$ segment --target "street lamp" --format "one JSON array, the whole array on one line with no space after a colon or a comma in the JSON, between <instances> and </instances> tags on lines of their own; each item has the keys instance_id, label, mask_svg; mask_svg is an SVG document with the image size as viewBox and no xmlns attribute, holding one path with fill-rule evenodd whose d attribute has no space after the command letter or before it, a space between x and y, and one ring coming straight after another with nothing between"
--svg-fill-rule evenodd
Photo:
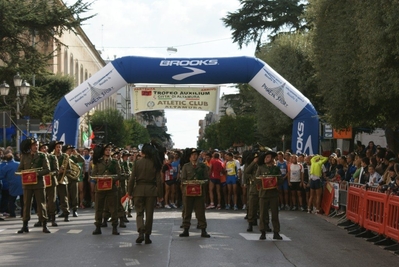
<instances>
[{"instance_id":1,"label":"street lamp","mask_svg":"<svg viewBox=\"0 0 399 267\"><path fill-rule=\"evenodd\" d=\"M20 105L22 108L24 104L25 104L30 91L30 84L21 78L21 77L18 72L13 78L14 87L16 88L16 115L17 123L20 118ZM6 101L6 97L9 93L10 87L5 81L0 85L0 95L4 97L3 98L4 103L8 106L10 106ZM17 126L16 135L16 144L17 152L20 152L20 133L18 128L18 124Z\"/></svg>"}]
</instances>

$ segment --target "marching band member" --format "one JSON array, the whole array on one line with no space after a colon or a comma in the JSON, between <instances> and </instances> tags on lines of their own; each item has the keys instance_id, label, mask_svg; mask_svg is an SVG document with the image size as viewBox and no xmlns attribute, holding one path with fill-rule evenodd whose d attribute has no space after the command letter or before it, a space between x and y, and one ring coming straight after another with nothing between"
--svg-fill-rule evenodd
<instances>
[{"instance_id":1,"label":"marching band member","mask_svg":"<svg viewBox=\"0 0 399 267\"><path fill-rule=\"evenodd\" d=\"M79 204L79 196L78 183L78 179L74 179L70 178L67 174L68 182L68 199L70 203L70 208L72 209L73 217L78 217L77 211ZM80 163L83 167L84 162L84 158L77 152L74 146L71 145L67 145L62 147L63 153L69 154L68 155L70 159L71 160L79 165ZM82 166L80 168L82 171Z\"/></svg>"},{"instance_id":2,"label":"marching band member","mask_svg":"<svg viewBox=\"0 0 399 267\"><path fill-rule=\"evenodd\" d=\"M65 143L61 141L55 141L55 147L52 153L58 160L59 170L57 179L58 181L57 192L60 204L60 208L63 212L57 217L61 218L63 217L65 222L69 222L69 215L70 213L68 197L68 179L66 175L69 168L69 157L64 153L62 153L62 145Z\"/></svg>"},{"instance_id":3,"label":"marching band member","mask_svg":"<svg viewBox=\"0 0 399 267\"><path fill-rule=\"evenodd\" d=\"M117 228L118 224L117 209L117 189L116 182L120 176L120 166L117 160L111 158L112 143L106 144L100 144L95 147L94 151L93 160L94 166L92 174L94 178L99 175L116 175L117 177L112 179L112 181L109 187L99 188L100 182L98 178L97 181L95 199L95 224L96 228L92 234L95 235L102 234L101 230L101 226L103 218L103 212L106 205L111 214L111 220L113 228L111 233L114 235L119 235Z\"/></svg>"},{"instance_id":4,"label":"marching band member","mask_svg":"<svg viewBox=\"0 0 399 267\"><path fill-rule=\"evenodd\" d=\"M162 198L163 196L161 173L161 169L164 156L163 155L162 147L157 147L153 144L144 144L141 151L141 159L136 161L132 169L132 173L129 180L128 189L128 193L129 197L134 199L134 203L136 212L136 217L137 231L139 235L135 243L141 243L145 240L145 244L151 244L150 236L152 232L153 217L154 209L157 197ZM145 214L145 224L144 221L144 212Z\"/></svg>"},{"instance_id":5,"label":"marching band member","mask_svg":"<svg viewBox=\"0 0 399 267\"><path fill-rule=\"evenodd\" d=\"M49 163L46 154L38 151L38 143L36 139L32 138L28 138L21 142L21 157L20 164L18 168L18 172L32 169L33 172L36 172L36 180L31 178L30 174L27 174L27 180L24 185L24 174L22 174L23 178L24 203L23 218L23 227L17 232L20 233L29 232L28 223L30 219L32 202L33 195L35 195L37 206L37 213L42 224L44 233L51 233L47 227L47 212L46 205L45 184L43 176L50 172Z\"/></svg>"},{"instance_id":6,"label":"marching band member","mask_svg":"<svg viewBox=\"0 0 399 267\"><path fill-rule=\"evenodd\" d=\"M183 225L184 231L178 236L183 237L189 237L189 230L191 223L190 223L192 215L193 210L195 211L196 217L198 221L198 228L201 229L201 237L208 238L211 236L206 232L207 224L205 216L205 209L204 202L205 204L204 194L201 193L197 195L193 196L188 195L187 189L188 185L184 183L188 181L196 180L209 181L209 170L207 166L203 163L198 161L199 150L194 148L190 150L189 158L189 162L184 165L181 172L181 179L183 186L183 201L184 205L183 220ZM199 185L202 187L202 184Z\"/></svg>"}]
</instances>

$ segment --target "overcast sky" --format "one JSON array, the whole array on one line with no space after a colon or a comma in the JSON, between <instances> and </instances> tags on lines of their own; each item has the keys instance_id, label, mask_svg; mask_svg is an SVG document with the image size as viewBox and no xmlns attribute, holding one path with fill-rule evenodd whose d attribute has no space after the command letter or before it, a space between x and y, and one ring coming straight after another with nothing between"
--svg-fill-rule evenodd
<instances>
[{"instance_id":1,"label":"overcast sky","mask_svg":"<svg viewBox=\"0 0 399 267\"><path fill-rule=\"evenodd\" d=\"M96 17L86 22L83 28L88 37L98 50L102 50L103 59L110 59L133 55L138 56L163 57L219 57L242 56L254 56L255 45L253 44L240 50L237 44L232 42L230 29L226 28L221 20L228 12L234 12L240 8L238 0L114 0L96 0L93 4L90 14L97 13ZM197 111L166 110L168 133L171 134L176 148L196 147L199 126L197 121L204 118L207 112ZM168 46L178 49L175 54L169 55L167 51ZM223 89L224 94L234 93L230 90ZM75 2L70 0L66 3Z\"/></svg>"}]
</instances>

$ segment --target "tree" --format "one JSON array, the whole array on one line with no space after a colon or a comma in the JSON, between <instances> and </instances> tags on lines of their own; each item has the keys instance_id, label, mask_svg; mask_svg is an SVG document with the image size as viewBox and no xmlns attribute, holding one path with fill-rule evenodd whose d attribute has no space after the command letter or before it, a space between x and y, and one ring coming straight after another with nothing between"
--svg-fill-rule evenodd
<instances>
[{"instance_id":1,"label":"tree","mask_svg":"<svg viewBox=\"0 0 399 267\"><path fill-rule=\"evenodd\" d=\"M51 122L53 118L54 109L61 98L68 93L74 84L73 78L69 76L53 75L46 75L42 76L38 76L36 79L36 86L31 89L29 97L27 103L21 113L31 117L39 119L43 122Z\"/></svg>"},{"instance_id":2,"label":"tree","mask_svg":"<svg viewBox=\"0 0 399 267\"><path fill-rule=\"evenodd\" d=\"M242 7L236 12L229 12L226 17L222 19L226 27L230 27L232 31L233 42L239 43L238 44L241 49L244 44L247 45L251 42L257 43L257 50L261 47L262 35L269 30L271 36L275 36L277 33L285 31L290 32L296 31L305 27L302 16L306 6L299 0L254 0L250 1L246 0L239 0Z\"/></svg>"},{"instance_id":3,"label":"tree","mask_svg":"<svg viewBox=\"0 0 399 267\"><path fill-rule=\"evenodd\" d=\"M53 52L48 44L54 41L59 45L63 45L59 38L67 31L77 33L75 29L81 25L85 21L96 15L84 16L81 15L90 10L91 3L84 3L83 0L77 0L74 5L67 6L58 0L37 0L33 1L17 0L11 1L0 1L0 61L5 63L0 66L0 80L7 80L18 72L31 75L46 72L46 68L49 63L49 59L53 57Z\"/></svg>"},{"instance_id":4,"label":"tree","mask_svg":"<svg viewBox=\"0 0 399 267\"><path fill-rule=\"evenodd\" d=\"M129 131L129 140L128 145L129 143L132 147L136 147L140 144L142 144L150 142L150 137L149 133L146 128L136 121L136 119L132 118L133 119L126 120L124 121L125 131Z\"/></svg>"},{"instance_id":5,"label":"tree","mask_svg":"<svg viewBox=\"0 0 399 267\"><path fill-rule=\"evenodd\" d=\"M124 127L124 120L122 114L118 110L114 109L109 109L102 111L95 111L91 118L91 122L93 126L104 125L106 130L106 142L112 142L115 146L119 147L123 147L130 142L128 133ZM94 131L94 126L93 129Z\"/></svg>"},{"instance_id":6,"label":"tree","mask_svg":"<svg viewBox=\"0 0 399 267\"><path fill-rule=\"evenodd\" d=\"M313 33L314 63L317 73L319 92L325 103L324 108L325 118L334 128L379 127L386 128L388 146L397 151L399 147L394 134L398 125L397 115L399 108L397 104L399 100L399 68L398 70L399 39L397 35L399 24L397 17L397 1L391 1L379 0L355 3L343 0L331 1L320 0L311 2L309 14L315 24Z\"/></svg>"}]
</instances>

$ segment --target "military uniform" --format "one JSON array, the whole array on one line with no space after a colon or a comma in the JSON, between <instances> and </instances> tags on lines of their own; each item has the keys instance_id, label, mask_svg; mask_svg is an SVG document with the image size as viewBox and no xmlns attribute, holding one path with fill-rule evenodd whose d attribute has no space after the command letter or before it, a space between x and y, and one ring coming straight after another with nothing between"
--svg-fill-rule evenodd
<instances>
[{"instance_id":1,"label":"military uniform","mask_svg":"<svg viewBox=\"0 0 399 267\"><path fill-rule=\"evenodd\" d=\"M33 194L35 196L37 205L37 212L39 219L43 226L43 232L49 233L46 225L48 217L47 214L46 200L44 175L48 174L50 171L49 162L45 153L38 152L26 154L24 153L21 155L20 164L18 168L18 172L25 170L37 168L43 168L37 172L37 184L23 185L24 199L23 222L23 228L17 233L29 232L28 227L28 222L31 217L31 210Z\"/></svg>"},{"instance_id":2,"label":"military uniform","mask_svg":"<svg viewBox=\"0 0 399 267\"><path fill-rule=\"evenodd\" d=\"M78 217L77 210L79 206L79 195L78 184L79 180L77 179L68 178L68 199L70 204L69 206L71 210L72 208L73 213L73 217ZM84 158L80 155L74 155L74 154L70 156L70 160L71 160L76 163L80 166L83 166L84 162ZM81 176L82 174L82 167L81 169ZM82 178L83 180L83 175Z\"/></svg>"},{"instance_id":3,"label":"military uniform","mask_svg":"<svg viewBox=\"0 0 399 267\"><path fill-rule=\"evenodd\" d=\"M129 181L128 186L128 194L133 197L136 213L137 233L142 234L151 235L152 231L154 209L157 197L162 197L163 195L161 175L160 171L157 171L152 160L145 157L135 161ZM144 221L144 212L145 214L145 224Z\"/></svg>"},{"instance_id":4,"label":"military uniform","mask_svg":"<svg viewBox=\"0 0 399 267\"><path fill-rule=\"evenodd\" d=\"M96 231L92 234L101 234L101 229L98 233L98 229L100 229L102 222L104 209L107 208L110 212L111 217L111 221L113 228L113 234L118 235L117 228L118 223L117 208L117 201L119 201L117 198L117 187L116 182L118 181L120 174L120 166L116 159L108 159L100 158L98 163L94 165L92 176L101 175L118 175L113 180L112 188L109 190L98 190L98 185L96 185L95 192L95 219Z\"/></svg>"},{"instance_id":5,"label":"military uniform","mask_svg":"<svg viewBox=\"0 0 399 267\"><path fill-rule=\"evenodd\" d=\"M209 181L209 168L203 163L198 162L195 166L192 162L187 162L183 167L181 171L182 191L184 207L183 218L183 227L185 231L179 236L188 236L188 230L191 225L192 212L195 211L196 217L198 221L198 228L202 229L204 234L207 225L205 214L205 197L203 193L199 196L187 196L186 190L187 186L186 182L196 180ZM205 237L210 237L208 236L202 236Z\"/></svg>"},{"instance_id":6,"label":"military uniform","mask_svg":"<svg viewBox=\"0 0 399 267\"><path fill-rule=\"evenodd\" d=\"M58 173L58 178L57 176L58 183L57 188L57 192L60 204L60 208L62 212L62 214L58 217L64 217L64 221L69 221L68 217L70 213L68 197L68 179L66 175L67 170L70 168L69 165L69 160L65 159L69 156L67 154L60 152L58 155L54 154L58 161L59 169L63 168L63 171Z\"/></svg>"},{"instance_id":7,"label":"military uniform","mask_svg":"<svg viewBox=\"0 0 399 267\"><path fill-rule=\"evenodd\" d=\"M272 221L273 229L274 233L278 235L280 229L280 225L278 216L279 196L278 187L271 189L259 189L259 195L260 217L259 229L262 233L262 236L268 230L269 220L269 209L271 209ZM269 166L265 164L259 166L256 173L256 177L263 175L276 175L278 180L278 185L281 185L283 182L283 177L282 179L280 168L275 165ZM257 180L258 187L261 187L261 180ZM279 239L278 237L274 239Z\"/></svg>"},{"instance_id":8,"label":"military uniform","mask_svg":"<svg viewBox=\"0 0 399 267\"><path fill-rule=\"evenodd\" d=\"M49 160L51 175L51 185L47 187L46 186L47 206L47 210L49 218L52 222L52 226L58 226L55 222L56 210L56 192L58 183L57 179L57 175L59 170L58 160L55 156L51 154L47 154L48 160Z\"/></svg>"},{"instance_id":9,"label":"military uniform","mask_svg":"<svg viewBox=\"0 0 399 267\"><path fill-rule=\"evenodd\" d=\"M259 193L256 182L256 172L258 167L257 163L254 161L247 166L245 166L244 171L244 176L245 174L248 190L248 220L247 220L249 225L247 230L248 232L252 232L252 227L253 225L257 225L257 213L259 209Z\"/></svg>"}]
</instances>

